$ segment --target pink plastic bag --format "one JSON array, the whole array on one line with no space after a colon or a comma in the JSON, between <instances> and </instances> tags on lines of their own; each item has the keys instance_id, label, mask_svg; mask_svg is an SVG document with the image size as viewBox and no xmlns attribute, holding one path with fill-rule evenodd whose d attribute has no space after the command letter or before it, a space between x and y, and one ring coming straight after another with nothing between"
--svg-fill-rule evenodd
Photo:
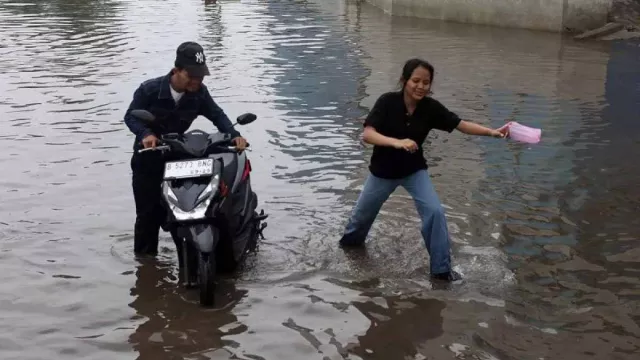
<instances>
[{"instance_id":1,"label":"pink plastic bag","mask_svg":"<svg viewBox=\"0 0 640 360\"><path fill-rule=\"evenodd\" d=\"M540 142L541 138L541 129L534 128L525 126L518 123L514 121L512 121L503 126L501 129L508 127L509 133L508 137L520 142L528 143L533 144Z\"/></svg>"}]
</instances>

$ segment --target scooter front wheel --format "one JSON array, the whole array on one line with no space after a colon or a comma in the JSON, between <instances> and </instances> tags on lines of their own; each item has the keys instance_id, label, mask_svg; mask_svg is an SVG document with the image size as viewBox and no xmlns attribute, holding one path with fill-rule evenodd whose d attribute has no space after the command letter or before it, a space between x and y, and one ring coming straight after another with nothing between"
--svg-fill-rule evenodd
<instances>
[{"instance_id":1,"label":"scooter front wheel","mask_svg":"<svg viewBox=\"0 0 640 360\"><path fill-rule=\"evenodd\" d=\"M200 292L200 304L203 306L212 306L214 302L215 288L215 275L216 271L215 256L212 254L200 254L199 261L199 275L198 273Z\"/></svg>"}]
</instances>

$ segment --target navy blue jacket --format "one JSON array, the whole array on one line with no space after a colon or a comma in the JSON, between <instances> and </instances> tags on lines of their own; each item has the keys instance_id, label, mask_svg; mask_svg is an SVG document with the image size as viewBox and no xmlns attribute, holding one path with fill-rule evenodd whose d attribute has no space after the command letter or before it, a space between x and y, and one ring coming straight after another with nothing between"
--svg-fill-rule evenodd
<instances>
[{"instance_id":1,"label":"navy blue jacket","mask_svg":"<svg viewBox=\"0 0 640 360\"><path fill-rule=\"evenodd\" d=\"M200 115L204 116L210 120L217 128L221 132L230 134L234 137L241 136L239 132L232 127L232 123L225 113L213 100L206 86L202 84L198 92L193 93L185 92L176 106L170 90L170 83L171 73L164 76L148 80L142 83L134 93L133 98L124 117L124 122L135 136L134 150L142 147L141 142L144 137L151 134L158 136L168 133L183 133L187 131L195 119ZM130 111L134 109L145 109L156 116L156 121L163 126L162 134L154 133L140 120L130 115Z\"/></svg>"}]
</instances>

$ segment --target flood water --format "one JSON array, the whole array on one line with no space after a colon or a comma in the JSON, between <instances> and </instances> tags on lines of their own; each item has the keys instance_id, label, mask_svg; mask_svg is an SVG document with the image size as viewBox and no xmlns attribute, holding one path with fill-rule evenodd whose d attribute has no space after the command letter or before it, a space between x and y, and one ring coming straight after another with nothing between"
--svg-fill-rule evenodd
<instances>
[{"instance_id":1,"label":"flood water","mask_svg":"<svg viewBox=\"0 0 640 360\"><path fill-rule=\"evenodd\" d=\"M634 161L640 150L640 48L637 43L581 43L553 34L390 17L370 5L339 0L297 1L221 1L211 5L199 0L52 0L48 1L0 0L0 195L0 359L639 359L640 339L640 168ZM265 240L236 277L222 278L215 310L199 308L197 294L178 288L174 245L164 233L157 262L140 263L132 258L134 210L129 163L133 136L121 120L136 87L144 80L168 73L178 44L189 39L204 45L212 75L205 80L215 99L232 118L246 111L258 114L258 121L241 129L252 145L253 182L262 207L270 214ZM421 240L415 208L406 193L399 191L386 203L372 231L365 255L348 256L335 245L366 175L371 148L360 143L361 121L379 94L394 89L405 59L421 55L436 66L434 96L463 117L497 128L509 120L544 129L540 145L530 145L453 133L432 132L426 149L434 184L447 211L455 265L466 281L446 288L432 285L428 277L428 257ZM213 127L201 117L193 126L209 130Z\"/></svg>"}]
</instances>

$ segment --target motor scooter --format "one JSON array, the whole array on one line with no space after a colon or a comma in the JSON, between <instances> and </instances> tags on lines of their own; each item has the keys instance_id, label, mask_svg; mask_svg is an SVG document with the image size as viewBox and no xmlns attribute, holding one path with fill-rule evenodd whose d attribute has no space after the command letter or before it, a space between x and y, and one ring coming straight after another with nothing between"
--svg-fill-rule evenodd
<instances>
[{"instance_id":1,"label":"motor scooter","mask_svg":"<svg viewBox=\"0 0 640 360\"><path fill-rule=\"evenodd\" d=\"M182 243L176 242L181 280L189 287L199 287L201 306L213 306L216 272L231 272L241 264L249 252L256 250L259 237L264 239L263 230L267 227L265 210L257 212L258 198L251 186L250 176L252 169L245 151L237 151L229 134L209 133L196 129L182 134L172 133L160 135L158 147L138 150L138 152L161 151L166 160L162 185L163 202L167 209L167 217L163 229L173 232ZM146 110L136 109L130 112L158 134L163 134L153 114ZM237 118L237 124L246 125L256 120L257 115L246 113Z\"/></svg>"}]
</instances>

